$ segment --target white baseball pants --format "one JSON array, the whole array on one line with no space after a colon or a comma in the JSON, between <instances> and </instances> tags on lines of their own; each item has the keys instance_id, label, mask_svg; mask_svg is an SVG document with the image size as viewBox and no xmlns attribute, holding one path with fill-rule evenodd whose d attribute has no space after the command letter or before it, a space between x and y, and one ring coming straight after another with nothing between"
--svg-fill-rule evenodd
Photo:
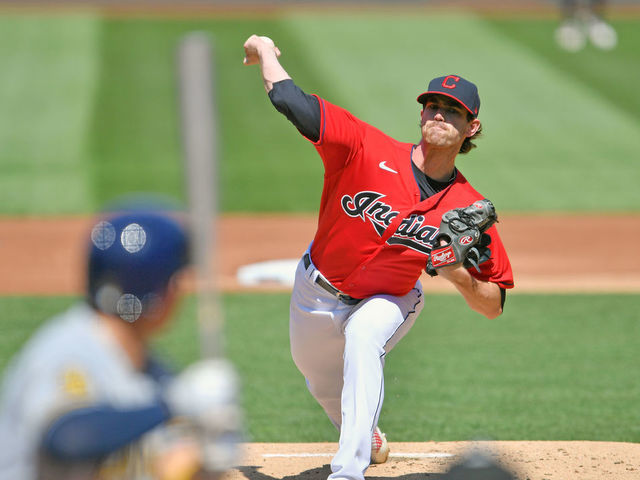
<instances>
[{"instance_id":1,"label":"white baseball pants","mask_svg":"<svg viewBox=\"0 0 640 480\"><path fill-rule=\"evenodd\" d=\"M377 295L363 300L354 306L347 305L315 283L316 278L321 274L312 263L307 270L301 260L297 268L290 306L290 340L293 360L306 379L308 389L323 408L331 421L340 431L339 449L332 461L330 479L363 480L365 471L370 464L371 438L378 421L384 397L384 382L383 371L385 356L412 327L423 306L423 296L420 281L406 296Z\"/></svg>"}]
</instances>

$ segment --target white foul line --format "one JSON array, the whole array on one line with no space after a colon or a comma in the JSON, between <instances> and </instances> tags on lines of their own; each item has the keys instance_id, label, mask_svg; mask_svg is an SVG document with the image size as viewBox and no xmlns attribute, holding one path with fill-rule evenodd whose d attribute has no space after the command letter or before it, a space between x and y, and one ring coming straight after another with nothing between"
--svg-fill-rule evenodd
<instances>
[{"instance_id":1,"label":"white foul line","mask_svg":"<svg viewBox=\"0 0 640 480\"><path fill-rule=\"evenodd\" d=\"M299 458L322 457L331 457L335 454L327 453L278 453L274 454L261 454L265 458ZM431 453L390 453L390 457L407 458L446 458L453 457L454 454L439 452L435 452Z\"/></svg>"},{"instance_id":2,"label":"white foul line","mask_svg":"<svg viewBox=\"0 0 640 480\"><path fill-rule=\"evenodd\" d=\"M447 453L441 452L435 452L431 453L391 453L388 455L392 457L407 458L449 458L454 456L454 454Z\"/></svg>"}]
</instances>

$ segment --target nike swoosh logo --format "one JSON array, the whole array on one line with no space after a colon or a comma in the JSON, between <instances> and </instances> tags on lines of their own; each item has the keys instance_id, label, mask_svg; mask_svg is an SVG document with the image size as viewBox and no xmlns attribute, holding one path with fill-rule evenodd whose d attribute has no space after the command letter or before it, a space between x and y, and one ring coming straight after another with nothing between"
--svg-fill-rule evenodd
<instances>
[{"instance_id":1,"label":"nike swoosh logo","mask_svg":"<svg viewBox=\"0 0 640 480\"><path fill-rule=\"evenodd\" d=\"M383 161L379 163L379 167L384 170L388 171L395 174L399 173L386 165L386 161Z\"/></svg>"}]
</instances>

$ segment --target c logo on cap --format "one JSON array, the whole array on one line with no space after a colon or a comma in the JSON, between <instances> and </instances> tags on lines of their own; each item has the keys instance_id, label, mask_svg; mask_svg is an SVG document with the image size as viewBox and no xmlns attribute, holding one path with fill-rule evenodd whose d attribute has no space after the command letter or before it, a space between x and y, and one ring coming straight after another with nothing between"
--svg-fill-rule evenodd
<instances>
[{"instance_id":1,"label":"c logo on cap","mask_svg":"<svg viewBox=\"0 0 640 480\"><path fill-rule=\"evenodd\" d=\"M444 79L442 83L442 87L450 89L455 89L457 85L456 84L460 79L460 77L452 75L447 75ZM449 83L449 80L453 80L454 83Z\"/></svg>"}]
</instances>

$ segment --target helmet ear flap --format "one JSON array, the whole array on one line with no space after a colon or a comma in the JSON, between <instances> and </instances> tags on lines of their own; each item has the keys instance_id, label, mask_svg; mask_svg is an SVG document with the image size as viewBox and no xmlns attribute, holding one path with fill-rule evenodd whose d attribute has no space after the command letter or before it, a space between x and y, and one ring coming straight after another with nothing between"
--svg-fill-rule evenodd
<instances>
[{"instance_id":1,"label":"helmet ear flap","mask_svg":"<svg viewBox=\"0 0 640 480\"><path fill-rule=\"evenodd\" d=\"M112 315L117 315L117 306L118 300L123 294L122 290L118 286L118 285L108 280L98 280L89 296L89 301L92 307L102 312Z\"/></svg>"}]
</instances>

